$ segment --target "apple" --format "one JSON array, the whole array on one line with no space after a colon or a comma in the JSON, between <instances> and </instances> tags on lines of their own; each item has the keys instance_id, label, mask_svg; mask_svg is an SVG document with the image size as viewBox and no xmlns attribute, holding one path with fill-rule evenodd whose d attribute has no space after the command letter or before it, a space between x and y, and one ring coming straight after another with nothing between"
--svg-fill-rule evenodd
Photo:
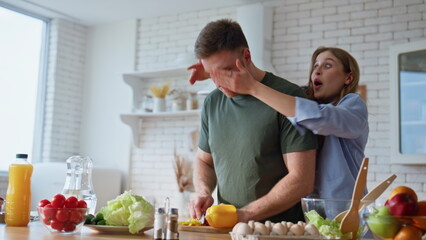
<instances>
[{"instance_id":1,"label":"apple","mask_svg":"<svg viewBox=\"0 0 426 240\"><path fill-rule=\"evenodd\" d=\"M367 223L371 231L375 234L380 236L384 238L393 238L399 230L400 229L400 225L397 219L392 216L390 212L390 210L388 206L381 206L372 213L368 218Z\"/></svg>"},{"instance_id":2,"label":"apple","mask_svg":"<svg viewBox=\"0 0 426 240\"><path fill-rule=\"evenodd\" d=\"M416 215L418 208L417 202L408 194L404 193L401 193L396 195L388 202L389 206L391 215L396 216L411 216Z\"/></svg>"}]
</instances>

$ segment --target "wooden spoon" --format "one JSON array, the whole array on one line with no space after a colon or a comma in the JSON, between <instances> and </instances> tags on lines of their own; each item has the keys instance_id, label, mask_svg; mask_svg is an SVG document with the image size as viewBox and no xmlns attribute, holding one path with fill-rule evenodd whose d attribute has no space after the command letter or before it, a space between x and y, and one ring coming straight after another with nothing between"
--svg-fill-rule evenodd
<instances>
[{"instance_id":1,"label":"wooden spoon","mask_svg":"<svg viewBox=\"0 0 426 240\"><path fill-rule=\"evenodd\" d=\"M397 176L393 174L380 183L361 199L361 205L359 209L359 212L369 205L369 203L367 202L373 201L373 202L379 197L380 197L383 192L390 186ZM338 214L334 219L335 221L340 222L341 222L343 218L347 211L347 210Z\"/></svg>"},{"instance_id":2,"label":"wooden spoon","mask_svg":"<svg viewBox=\"0 0 426 240\"><path fill-rule=\"evenodd\" d=\"M340 227L340 229L343 234L352 233L352 240L356 239L360 223L360 218L358 210L359 209L360 201L363 195L366 185L367 176L368 170L368 164L369 160L368 158L364 158L356 180L353 193L352 200L350 208L343 218Z\"/></svg>"}]
</instances>

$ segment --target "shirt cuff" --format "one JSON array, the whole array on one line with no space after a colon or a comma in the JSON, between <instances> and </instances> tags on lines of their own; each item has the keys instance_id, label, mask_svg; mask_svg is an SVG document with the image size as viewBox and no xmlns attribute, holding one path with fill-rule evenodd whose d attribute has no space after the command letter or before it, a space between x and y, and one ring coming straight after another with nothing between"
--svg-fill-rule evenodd
<instances>
[{"instance_id":1,"label":"shirt cuff","mask_svg":"<svg viewBox=\"0 0 426 240\"><path fill-rule=\"evenodd\" d=\"M306 133L306 128L301 124L300 123L304 120L316 118L320 118L321 114L319 109L319 105L314 101L308 99L297 97L296 98L296 103L295 116L293 117L287 117L287 118L302 136Z\"/></svg>"},{"instance_id":2,"label":"shirt cuff","mask_svg":"<svg viewBox=\"0 0 426 240\"><path fill-rule=\"evenodd\" d=\"M320 107L318 103L312 100L307 99L298 97L296 97L296 110L295 115L297 123L298 122L300 122L304 120L311 119L320 118L321 116Z\"/></svg>"}]
</instances>

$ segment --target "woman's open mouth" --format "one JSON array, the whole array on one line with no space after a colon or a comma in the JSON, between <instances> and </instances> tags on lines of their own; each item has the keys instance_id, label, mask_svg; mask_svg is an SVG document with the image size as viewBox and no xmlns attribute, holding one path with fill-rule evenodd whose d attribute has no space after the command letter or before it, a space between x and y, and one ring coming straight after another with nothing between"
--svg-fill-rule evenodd
<instances>
[{"instance_id":1,"label":"woman's open mouth","mask_svg":"<svg viewBox=\"0 0 426 240\"><path fill-rule=\"evenodd\" d=\"M320 80L316 79L314 79L313 84L314 89L318 89L321 88L322 84L322 82Z\"/></svg>"}]
</instances>

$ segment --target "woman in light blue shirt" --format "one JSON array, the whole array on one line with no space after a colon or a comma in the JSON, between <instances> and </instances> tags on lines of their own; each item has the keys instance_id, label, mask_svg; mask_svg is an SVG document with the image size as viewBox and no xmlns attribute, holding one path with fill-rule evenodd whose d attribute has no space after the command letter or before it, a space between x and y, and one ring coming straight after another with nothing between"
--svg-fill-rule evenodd
<instances>
[{"instance_id":1,"label":"woman in light blue shirt","mask_svg":"<svg viewBox=\"0 0 426 240\"><path fill-rule=\"evenodd\" d=\"M242 94L249 94L264 102L287 117L301 132L308 128L320 136L320 148L317 154L317 159L315 189L313 196L323 198L351 199L354 185L362 161L364 157L364 152L369 133L367 108L365 103L356 92L358 87L360 73L357 62L349 53L342 49L320 47L313 53L311 62L310 79L307 90L308 99L290 96L274 90L255 80L249 74L237 59L238 71L216 71L210 74L218 87L225 91L231 91Z\"/></svg>"}]
</instances>

